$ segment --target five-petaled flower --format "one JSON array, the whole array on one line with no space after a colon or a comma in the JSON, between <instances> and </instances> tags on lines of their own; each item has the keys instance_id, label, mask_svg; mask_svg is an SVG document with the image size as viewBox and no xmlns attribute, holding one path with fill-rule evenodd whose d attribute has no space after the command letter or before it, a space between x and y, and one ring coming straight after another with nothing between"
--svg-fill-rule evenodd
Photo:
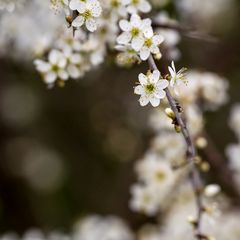
<instances>
[{"instance_id":1,"label":"five-petaled flower","mask_svg":"<svg viewBox=\"0 0 240 240\"><path fill-rule=\"evenodd\" d=\"M150 30L152 32L151 21L149 18L145 19L142 20L139 15L135 14L133 14L130 19L130 21L123 19L118 23L120 27L123 32L117 38L118 45L119 44L125 45L131 42L131 46L135 51L139 51L142 47L144 44L144 38Z\"/></svg>"},{"instance_id":2,"label":"five-petaled flower","mask_svg":"<svg viewBox=\"0 0 240 240\"><path fill-rule=\"evenodd\" d=\"M165 89L169 84L168 80L162 79L160 77L160 73L158 70L154 70L151 74L150 72L146 75L140 73L138 77L139 81L139 85L135 87L134 92L136 94L141 95L140 99L139 100L141 106L146 106L149 102L151 103L153 107L157 107L160 103L160 99L163 99L166 95L165 91L162 89Z\"/></svg>"},{"instance_id":3,"label":"five-petaled flower","mask_svg":"<svg viewBox=\"0 0 240 240\"><path fill-rule=\"evenodd\" d=\"M38 59L34 62L38 71L42 73L45 82L50 85L53 85L55 81L59 79L62 80L66 80L69 78L69 74L68 73L65 69L66 65L67 65L67 61L66 57L63 53L58 50L53 49L49 54L48 57L48 62L43 61Z\"/></svg>"},{"instance_id":4,"label":"five-petaled flower","mask_svg":"<svg viewBox=\"0 0 240 240\"><path fill-rule=\"evenodd\" d=\"M90 32L94 32L97 28L97 23L96 18L100 16L102 12L102 9L100 4L99 1L95 0L88 0L84 1L80 0L71 0L69 4L69 8L72 10L76 10L78 11L78 15L74 20L72 23L72 26L77 28L82 26L85 22L86 27Z\"/></svg>"},{"instance_id":5,"label":"five-petaled flower","mask_svg":"<svg viewBox=\"0 0 240 240\"><path fill-rule=\"evenodd\" d=\"M141 49L140 50L140 58L143 60L147 60L152 52L153 55L154 54L160 54L159 46L164 40L164 38L159 34L154 35L153 30L150 30L145 32L145 36L144 43Z\"/></svg>"}]
</instances>

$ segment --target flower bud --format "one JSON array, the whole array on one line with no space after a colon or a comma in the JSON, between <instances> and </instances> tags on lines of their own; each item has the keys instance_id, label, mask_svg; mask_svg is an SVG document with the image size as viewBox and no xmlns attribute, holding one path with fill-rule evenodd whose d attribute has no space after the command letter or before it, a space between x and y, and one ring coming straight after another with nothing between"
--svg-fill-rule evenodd
<instances>
[{"instance_id":1,"label":"flower bud","mask_svg":"<svg viewBox=\"0 0 240 240\"><path fill-rule=\"evenodd\" d=\"M175 115L172 109L170 108L166 108L165 111L166 115L170 118L173 119L175 118Z\"/></svg>"},{"instance_id":2,"label":"flower bud","mask_svg":"<svg viewBox=\"0 0 240 240\"><path fill-rule=\"evenodd\" d=\"M207 185L204 190L204 195L207 197L213 197L217 195L221 190L220 186L216 184L209 184L211 185Z\"/></svg>"},{"instance_id":3,"label":"flower bud","mask_svg":"<svg viewBox=\"0 0 240 240\"><path fill-rule=\"evenodd\" d=\"M200 149L202 149L206 147L208 143L207 142L206 138L202 137L198 137L196 141L196 146Z\"/></svg>"}]
</instances>

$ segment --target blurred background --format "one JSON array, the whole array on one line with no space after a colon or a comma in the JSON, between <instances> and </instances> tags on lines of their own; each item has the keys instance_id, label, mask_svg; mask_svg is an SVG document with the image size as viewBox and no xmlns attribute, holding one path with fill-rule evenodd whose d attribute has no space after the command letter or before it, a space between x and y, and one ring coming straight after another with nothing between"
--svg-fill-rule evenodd
<instances>
[{"instance_id":1,"label":"blurred background","mask_svg":"<svg viewBox=\"0 0 240 240\"><path fill-rule=\"evenodd\" d=\"M34 68L31 57L26 57L23 53L23 48L17 46L17 34L13 32L8 32L7 20L16 15L18 10L11 12L1 11L0 16L0 40L1 44L0 69L1 86L0 91L0 227L0 233L11 230L21 233L31 227L39 227L46 230L51 229L57 229L68 230L78 218L90 213L109 214L115 214L125 219L134 228L144 221L143 217L131 212L128 207L129 193L129 187L135 178L133 168L134 163L146 150L150 139L153 133L149 127L148 120L150 107L143 108L138 105L137 97L133 93L133 87L137 79L138 73L147 69L145 64L128 69L117 67L110 60L103 64L77 81L68 81L64 88L47 89L41 78ZM167 3L163 6L156 6L156 11L163 8L178 19L183 26L191 27L202 33L203 38L195 38L183 33L179 47L181 57L177 65L207 71L215 72L229 80L229 100L227 104L215 112L209 112L205 115L206 129L225 160L224 149L227 144L237 141L228 126L228 120L231 107L235 102L240 102L240 46L239 16L240 1L221 0L207 1L198 1L201 6L196 5L196 1L185 0ZM31 42L31 34L23 33L27 42ZM21 15L25 22L34 20L28 16ZM213 174L212 178L217 182L219 181L217 174ZM214 36L214 41L207 36ZM22 28L19 24L16 28Z\"/></svg>"}]
</instances>

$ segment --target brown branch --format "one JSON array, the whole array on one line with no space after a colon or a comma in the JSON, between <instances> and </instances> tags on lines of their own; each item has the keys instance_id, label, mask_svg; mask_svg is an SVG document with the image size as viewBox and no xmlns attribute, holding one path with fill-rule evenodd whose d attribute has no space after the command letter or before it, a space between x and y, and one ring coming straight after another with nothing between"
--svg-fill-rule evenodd
<instances>
[{"instance_id":1,"label":"brown branch","mask_svg":"<svg viewBox=\"0 0 240 240\"><path fill-rule=\"evenodd\" d=\"M156 28L161 28L174 30L185 36L189 38L198 39L196 40L206 41L214 43L218 42L219 40L215 37L202 32L197 31L194 29L187 27L182 26L176 23L161 23L153 22L153 27Z\"/></svg>"},{"instance_id":2,"label":"brown branch","mask_svg":"<svg viewBox=\"0 0 240 240\"><path fill-rule=\"evenodd\" d=\"M195 225L195 235L196 239L201 240L205 238L204 234L202 234L201 229L201 225L202 217L204 210L201 193L202 191L202 183L201 179L200 174L195 164L195 159L197 155L196 149L194 145L188 129L185 122L182 117L177 105L177 103L173 97L172 96L168 88L164 91L166 91L166 96L168 100L169 104L175 115L178 126L181 128L181 132L184 138L186 145L187 158L190 168L190 176L191 185L192 185L195 196L197 208L198 210L197 217ZM151 70L158 70L158 68L152 56L151 54L148 60L148 63Z\"/></svg>"}]
</instances>

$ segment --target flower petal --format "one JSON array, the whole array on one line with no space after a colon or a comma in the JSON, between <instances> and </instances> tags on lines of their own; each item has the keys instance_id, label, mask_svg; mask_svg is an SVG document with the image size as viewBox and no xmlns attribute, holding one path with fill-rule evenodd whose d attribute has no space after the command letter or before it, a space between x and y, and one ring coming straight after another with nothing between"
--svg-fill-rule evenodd
<instances>
[{"instance_id":1,"label":"flower petal","mask_svg":"<svg viewBox=\"0 0 240 240\"><path fill-rule=\"evenodd\" d=\"M149 97L145 95L142 95L139 100L141 106L146 106L149 102Z\"/></svg>"},{"instance_id":2,"label":"flower petal","mask_svg":"<svg viewBox=\"0 0 240 240\"><path fill-rule=\"evenodd\" d=\"M97 2L94 3L96 4L93 4L91 8L91 12L93 17L99 17L101 15L102 11L102 9L99 3Z\"/></svg>"},{"instance_id":3,"label":"flower petal","mask_svg":"<svg viewBox=\"0 0 240 240\"><path fill-rule=\"evenodd\" d=\"M154 93L154 96L157 98L161 99L165 98L166 94L166 92L164 90L160 89Z\"/></svg>"},{"instance_id":4,"label":"flower petal","mask_svg":"<svg viewBox=\"0 0 240 240\"><path fill-rule=\"evenodd\" d=\"M160 73L158 70L154 70L152 74L152 79L151 77L152 83L157 83L159 79L161 74Z\"/></svg>"},{"instance_id":5,"label":"flower petal","mask_svg":"<svg viewBox=\"0 0 240 240\"><path fill-rule=\"evenodd\" d=\"M153 30L151 26L147 26L143 28L143 33L146 38L152 38L153 34Z\"/></svg>"},{"instance_id":6,"label":"flower petal","mask_svg":"<svg viewBox=\"0 0 240 240\"><path fill-rule=\"evenodd\" d=\"M130 22L133 27L140 27L142 22L140 16L136 14L133 14L130 19Z\"/></svg>"},{"instance_id":7,"label":"flower petal","mask_svg":"<svg viewBox=\"0 0 240 240\"><path fill-rule=\"evenodd\" d=\"M148 79L147 76L142 73L141 72L138 76L138 79L141 85L146 85L148 83Z\"/></svg>"},{"instance_id":8,"label":"flower petal","mask_svg":"<svg viewBox=\"0 0 240 240\"><path fill-rule=\"evenodd\" d=\"M134 88L134 93L138 95L142 95L144 93L144 89L142 85L139 85Z\"/></svg>"},{"instance_id":9,"label":"flower petal","mask_svg":"<svg viewBox=\"0 0 240 240\"><path fill-rule=\"evenodd\" d=\"M128 43L131 39L131 33L129 32L124 32L120 34L117 38L117 43L120 44L124 44L124 45Z\"/></svg>"},{"instance_id":10,"label":"flower petal","mask_svg":"<svg viewBox=\"0 0 240 240\"><path fill-rule=\"evenodd\" d=\"M139 36L140 37L134 37L132 40L131 44L132 48L136 51L139 51L142 47L144 43L144 38Z\"/></svg>"},{"instance_id":11,"label":"flower petal","mask_svg":"<svg viewBox=\"0 0 240 240\"><path fill-rule=\"evenodd\" d=\"M95 19L91 18L90 18L86 20L86 27L90 32L94 32L97 28L97 23Z\"/></svg>"},{"instance_id":12,"label":"flower petal","mask_svg":"<svg viewBox=\"0 0 240 240\"><path fill-rule=\"evenodd\" d=\"M146 13L150 12L151 10L151 6L148 1L143 0L141 1L140 2L138 6L138 8L141 12Z\"/></svg>"},{"instance_id":13,"label":"flower petal","mask_svg":"<svg viewBox=\"0 0 240 240\"><path fill-rule=\"evenodd\" d=\"M161 44L164 40L163 36L162 36L158 34L159 35L154 35L152 39L153 43L156 45L157 45Z\"/></svg>"},{"instance_id":14,"label":"flower petal","mask_svg":"<svg viewBox=\"0 0 240 240\"><path fill-rule=\"evenodd\" d=\"M56 81L57 77L56 73L51 71L52 72L48 72L48 73L44 75L44 81L48 84L54 83Z\"/></svg>"},{"instance_id":15,"label":"flower petal","mask_svg":"<svg viewBox=\"0 0 240 240\"><path fill-rule=\"evenodd\" d=\"M130 31L131 27L130 23L126 20L125 19L121 19L123 20L120 20L119 25L121 29L121 30L126 31Z\"/></svg>"},{"instance_id":16,"label":"flower petal","mask_svg":"<svg viewBox=\"0 0 240 240\"><path fill-rule=\"evenodd\" d=\"M80 12L84 7L84 12L85 10L85 3L82 2L78 0L71 0L69 4L69 8L72 10L78 10Z\"/></svg>"},{"instance_id":17,"label":"flower petal","mask_svg":"<svg viewBox=\"0 0 240 240\"><path fill-rule=\"evenodd\" d=\"M150 52L148 48L142 48L140 51L140 57L143 61L147 60L150 55Z\"/></svg>"},{"instance_id":18,"label":"flower petal","mask_svg":"<svg viewBox=\"0 0 240 240\"><path fill-rule=\"evenodd\" d=\"M58 63L60 56L60 52L57 50L53 49L49 54L48 58L50 63L55 65L56 64Z\"/></svg>"},{"instance_id":19,"label":"flower petal","mask_svg":"<svg viewBox=\"0 0 240 240\"><path fill-rule=\"evenodd\" d=\"M151 96L149 100L150 100L150 104L151 103L153 107L155 107L159 106L160 102L160 99L155 97L156 96Z\"/></svg>"},{"instance_id":20,"label":"flower petal","mask_svg":"<svg viewBox=\"0 0 240 240\"><path fill-rule=\"evenodd\" d=\"M81 27L83 24L85 20L83 16L79 16L72 22L72 26L75 27Z\"/></svg>"},{"instance_id":21,"label":"flower petal","mask_svg":"<svg viewBox=\"0 0 240 240\"><path fill-rule=\"evenodd\" d=\"M162 80L160 80L157 84L157 88L162 89L164 89L168 87L169 83L169 81L164 79Z\"/></svg>"}]
</instances>

